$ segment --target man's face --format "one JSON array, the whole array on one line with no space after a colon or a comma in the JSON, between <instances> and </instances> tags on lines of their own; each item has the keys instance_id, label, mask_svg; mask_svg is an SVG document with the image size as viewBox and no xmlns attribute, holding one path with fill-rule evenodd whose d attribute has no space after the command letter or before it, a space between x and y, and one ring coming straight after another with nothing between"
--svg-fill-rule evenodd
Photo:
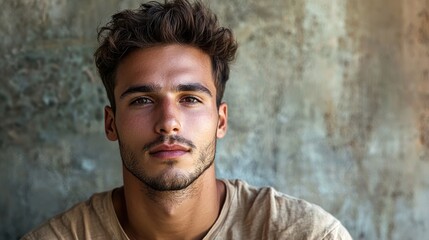
<instances>
[{"instance_id":1,"label":"man's face","mask_svg":"<svg viewBox=\"0 0 429 240\"><path fill-rule=\"evenodd\" d=\"M207 54L194 47L174 44L154 47L133 52L124 59L118 67L114 92L116 104L115 114L109 106L105 108L105 128L108 139L113 141L118 140L122 159L125 169L131 173L142 182L153 189L159 191L184 189L188 186L210 167L214 160L216 144L216 139L225 136L227 124L227 104L216 105L216 90L213 77L210 58Z\"/></svg>"}]
</instances>

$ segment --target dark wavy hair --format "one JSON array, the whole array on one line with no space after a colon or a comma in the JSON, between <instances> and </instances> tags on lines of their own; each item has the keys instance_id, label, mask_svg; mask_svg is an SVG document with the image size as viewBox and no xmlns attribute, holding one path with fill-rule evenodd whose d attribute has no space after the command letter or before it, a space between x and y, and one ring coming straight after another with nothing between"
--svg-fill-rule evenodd
<instances>
[{"instance_id":1,"label":"dark wavy hair","mask_svg":"<svg viewBox=\"0 0 429 240\"><path fill-rule=\"evenodd\" d=\"M99 48L94 52L95 63L106 90L109 101L114 112L116 108L114 94L116 71L119 64L130 52L139 49L168 44L186 44L200 49L211 57L212 69L217 91L216 101L217 105L221 103L226 83L229 77L229 65L235 58L237 47L236 41L231 30L224 27L220 27L216 16L198 0L192 4L187 0L175 0L171 1L167 0L163 3L153 1L142 4L137 10L125 10L113 15L111 21L99 29L98 34Z\"/></svg>"}]
</instances>

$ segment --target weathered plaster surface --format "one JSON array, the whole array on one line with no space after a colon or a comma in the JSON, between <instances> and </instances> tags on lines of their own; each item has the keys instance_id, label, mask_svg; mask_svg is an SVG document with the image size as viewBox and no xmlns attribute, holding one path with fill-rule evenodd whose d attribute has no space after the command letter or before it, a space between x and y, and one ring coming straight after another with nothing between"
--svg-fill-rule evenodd
<instances>
[{"instance_id":1,"label":"weathered plaster surface","mask_svg":"<svg viewBox=\"0 0 429 240\"><path fill-rule=\"evenodd\" d=\"M425 239L429 234L429 177L429 35L429 0L405 0L373 1L369 0L267 1L220 0L209 2L223 23L233 28L240 44L238 59L233 67L225 98L229 105L229 131L227 137L218 143L217 170L220 177L245 179L255 185L271 185L284 192L317 203L341 220L355 239ZM0 178L3 192L0 196L0 239L15 239L53 215L98 191L103 191L121 184L121 164L116 144L106 141L103 131L103 106L107 103L103 88L92 62L92 54L96 46L96 28L107 20L110 15L120 9L139 6L135 1L127 1L0 0L0 55L0 116Z\"/></svg>"}]
</instances>

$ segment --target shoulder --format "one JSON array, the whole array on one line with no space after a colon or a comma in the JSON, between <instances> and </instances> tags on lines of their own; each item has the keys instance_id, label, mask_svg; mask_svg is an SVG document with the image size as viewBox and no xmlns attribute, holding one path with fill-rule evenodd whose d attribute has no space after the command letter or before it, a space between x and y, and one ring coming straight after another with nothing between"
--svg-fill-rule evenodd
<instances>
[{"instance_id":1,"label":"shoulder","mask_svg":"<svg viewBox=\"0 0 429 240\"><path fill-rule=\"evenodd\" d=\"M106 224L115 216L112 216L113 207L110 200L112 191L107 192L99 193L95 194L85 201L75 205L66 211L50 219L46 222L32 231L28 233L22 238L23 240L38 239L87 239L89 238L94 239L92 234L99 235L98 240L104 234L102 233L106 228Z\"/></svg>"},{"instance_id":2,"label":"shoulder","mask_svg":"<svg viewBox=\"0 0 429 240\"><path fill-rule=\"evenodd\" d=\"M254 187L241 180L234 180L230 181L225 181L227 188L232 194L231 205L235 205L231 214L234 215L235 221L241 219L244 225L251 226L253 230L259 228L262 233L269 233L266 237L270 238L274 237L286 237L292 239L352 239L350 238L344 238L334 237L335 234L342 234L345 236L349 236L347 232L338 220L319 206L298 198L293 197L277 191L271 187Z\"/></svg>"}]
</instances>

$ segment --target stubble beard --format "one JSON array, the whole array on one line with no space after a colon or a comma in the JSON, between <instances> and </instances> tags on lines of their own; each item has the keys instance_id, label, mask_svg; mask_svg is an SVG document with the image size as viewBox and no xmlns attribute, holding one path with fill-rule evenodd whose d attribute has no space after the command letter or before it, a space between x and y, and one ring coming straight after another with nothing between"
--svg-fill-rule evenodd
<instances>
[{"instance_id":1,"label":"stubble beard","mask_svg":"<svg viewBox=\"0 0 429 240\"><path fill-rule=\"evenodd\" d=\"M152 176L143 168L139 164L139 160L135 153L132 151L118 139L121 157L124 167L133 175L153 191L163 192L185 190L193 183L208 169L213 165L215 157L216 145L216 137L213 137L212 141L200 149L192 149L197 152L198 157L194 162L194 172L171 171L175 168L176 160L170 160L167 164L168 169L156 176Z\"/></svg>"}]
</instances>

